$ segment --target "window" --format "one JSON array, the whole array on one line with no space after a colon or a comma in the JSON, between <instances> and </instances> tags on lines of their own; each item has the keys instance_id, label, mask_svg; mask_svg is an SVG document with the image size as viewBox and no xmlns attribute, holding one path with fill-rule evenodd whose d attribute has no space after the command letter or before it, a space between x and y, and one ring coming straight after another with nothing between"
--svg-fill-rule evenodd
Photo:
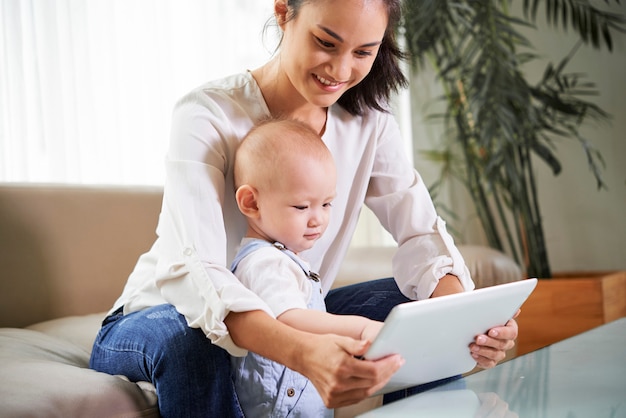
<instances>
[{"instance_id":1,"label":"window","mask_svg":"<svg viewBox=\"0 0 626 418\"><path fill-rule=\"evenodd\" d=\"M169 135L170 114L176 100L190 89L209 80L260 65L268 59L275 44L271 29L268 36L263 36L264 23L272 16L272 1L246 0L213 1L203 0L0 0L0 181L50 182L100 184L163 184L163 160Z\"/></svg>"},{"instance_id":2,"label":"window","mask_svg":"<svg viewBox=\"0 0 626 418\"><path fill-rule=\"evenodd\" d=\"M0 0L0 182L44 182L57 183L162 185L164 181L163 161L169 137L171 111L176 100L192 88L212 79L260 66L269 58L277 43L272 30L264 34L263 27L272 14L273 0ZM392 244L393 240L366 211L355 237L357 245ZM407 91L395 103L399 120L410 122ZM401 123L406 132L408 156L411 156L410 123Z\"/></svg>"}]
</instances>

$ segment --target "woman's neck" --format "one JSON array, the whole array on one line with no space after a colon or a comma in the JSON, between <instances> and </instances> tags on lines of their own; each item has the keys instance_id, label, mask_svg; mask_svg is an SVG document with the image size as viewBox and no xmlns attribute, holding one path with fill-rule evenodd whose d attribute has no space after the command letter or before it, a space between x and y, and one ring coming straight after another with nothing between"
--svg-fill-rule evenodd
<instances>
[{"instance_id":1,"label":"woman's neck","mask_svg":"<svg viewBox=\"0 0 626 418\"><path fill-rule=\"evenodd\" d=\"M301 96L281 70L277 57L261 67L252 71L251 72L259 87L272 116L277 117L284 117L296 119L306 122L317 132L321 135L325 132L327 113L327 109L312 105Z\"/></svg>"}]
</instances>

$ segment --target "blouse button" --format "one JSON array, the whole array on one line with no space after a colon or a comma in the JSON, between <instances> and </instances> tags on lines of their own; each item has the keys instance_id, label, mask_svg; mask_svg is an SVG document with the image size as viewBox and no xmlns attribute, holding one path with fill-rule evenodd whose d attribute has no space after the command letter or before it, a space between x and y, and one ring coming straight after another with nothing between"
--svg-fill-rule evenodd
<instances>
[{"instance_id":1,"label":"blouse button","mask_svg":"<svg viewBox=\"0 0 626 418\"><path fill-rule=\"evenodd\" d=\"M289 388L288 387L287 392L288 397L293 397L295 394L295 389L293 388Z\"/></svg>"},{"instance_id":2,"label":"blouse button","mask_svg":"<svg viewBox=\"0 0 626 418\"><path fill-rule=\"evenodd\" d=\"M190 248L185 248L183 252L185 256L191 256L193 254L193 250Z\"/></svg>"}]
</instances>

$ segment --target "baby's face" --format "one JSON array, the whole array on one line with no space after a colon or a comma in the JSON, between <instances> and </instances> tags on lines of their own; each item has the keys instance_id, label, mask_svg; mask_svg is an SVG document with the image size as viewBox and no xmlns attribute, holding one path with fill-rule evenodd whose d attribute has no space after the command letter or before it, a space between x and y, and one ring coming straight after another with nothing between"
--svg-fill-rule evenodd
<instances>
[{"instance_id":1,"label":"baby's face","mask_svg":"<svg viewBox=\"0 0 626 418\"><path fill-rule=\"evenodd\" d=\"M297 253L309 249L320 238L327 228L330 217L331 203L336 193L336 175L333 161L323 162L302 156L295 165L277 169L278 179L273 182L273 186L259 191L258 204L260 217L258 225L270 240L279 241L289 249Z\"/></svg>"}]
</instances>

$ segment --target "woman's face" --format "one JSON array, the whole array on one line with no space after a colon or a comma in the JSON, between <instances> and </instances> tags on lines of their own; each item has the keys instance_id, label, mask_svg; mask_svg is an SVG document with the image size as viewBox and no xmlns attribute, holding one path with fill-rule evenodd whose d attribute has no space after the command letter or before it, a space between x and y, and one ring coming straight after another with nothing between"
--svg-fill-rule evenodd
<instances>
[{"instance_id":1,"label":"woman's face","mask_svg":"<svg viewBox=\"0 0 626 418\"><path fill-rule=\"evenodd\" d=\"M280 55L281 66L292 86L307 102L320 107L327 107L336 102L343 93L363 80L370 70L384 36L388 21L386 9L381 0L319 0L304 3L296 17L281 25L284 32Z\"/></svg>"}]
</instances>

